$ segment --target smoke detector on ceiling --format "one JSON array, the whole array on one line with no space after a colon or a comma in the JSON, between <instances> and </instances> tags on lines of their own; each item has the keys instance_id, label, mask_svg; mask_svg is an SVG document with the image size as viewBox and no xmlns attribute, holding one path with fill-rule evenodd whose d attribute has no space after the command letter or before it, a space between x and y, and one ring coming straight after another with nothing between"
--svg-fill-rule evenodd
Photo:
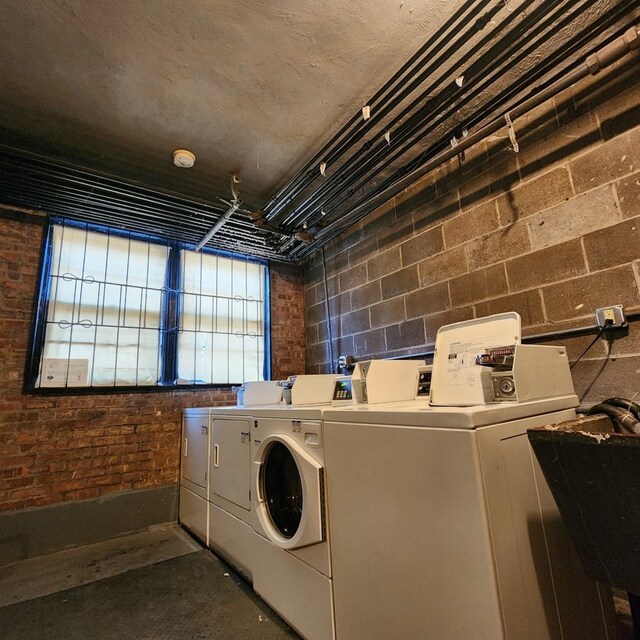
<instances>
[{"instance_id":1,"label":"smoke detector on ceiling","mask_svg":"<svg viewBox=\"0 0 640 640\"><path fill-rule=\"evenodd\" d=\"M182 149L178 149L173 152L173 157L174 165L180 168L190 168L194 165L196 157L193 153L187 150Z\"/></svg>"}]
</instances>

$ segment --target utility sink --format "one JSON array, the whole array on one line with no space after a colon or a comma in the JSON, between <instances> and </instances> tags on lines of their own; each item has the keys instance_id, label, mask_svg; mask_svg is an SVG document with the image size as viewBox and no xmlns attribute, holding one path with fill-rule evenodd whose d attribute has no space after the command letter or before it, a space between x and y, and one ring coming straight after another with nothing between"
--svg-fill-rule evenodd
<instances>
[{"instance_id":1,"label":"utility sink","mask_svg":"<svg viewBox=\"0 0 640 640\"><path fill-rule=\"evenodd\" d=\"M635 594L640 594L640 436L614 433L610 419L603 415L593 415L557 425L529 430L528 437L571 537L587 573L595 579Z\"/></svg>"}]
</instances>

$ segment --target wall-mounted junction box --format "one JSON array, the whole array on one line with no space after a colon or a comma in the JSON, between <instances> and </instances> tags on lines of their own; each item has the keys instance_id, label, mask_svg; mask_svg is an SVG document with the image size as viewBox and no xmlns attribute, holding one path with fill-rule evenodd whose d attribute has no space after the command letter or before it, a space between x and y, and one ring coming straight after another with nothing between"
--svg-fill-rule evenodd
<instances>
[{"instance_id":1,"label":"wall-mounted junction box","mask_svg":"<svg viewBox=\"0 0 640 640\"><path fill-rule=\"evenodd\" d=\"M596 311L596 320L598 327L602 329L606 326L610 328L619 328L627 326L627 323L622 305L615 305L607 307L599 308Z\"/></svg>"}]
</instances>

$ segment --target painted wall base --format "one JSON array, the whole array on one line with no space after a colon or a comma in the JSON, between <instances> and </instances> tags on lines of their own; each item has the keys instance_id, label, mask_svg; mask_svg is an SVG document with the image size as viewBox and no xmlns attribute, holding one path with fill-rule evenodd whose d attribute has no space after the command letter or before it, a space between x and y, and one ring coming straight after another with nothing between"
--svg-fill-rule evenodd
<instances>
[{"instance_id":1,"label":"painted wall base","mask_svg":"<svg viewBox=\"0 0 640 640\"><path fill-rule=\"evenodd\" d=\"M0 513L0 565L73 547L97 542L130 532L143 529L152 525L177 521L178 485L171 485L162 487L111 494L97 498L9 512Z\"/></svg>"}]
</instances>

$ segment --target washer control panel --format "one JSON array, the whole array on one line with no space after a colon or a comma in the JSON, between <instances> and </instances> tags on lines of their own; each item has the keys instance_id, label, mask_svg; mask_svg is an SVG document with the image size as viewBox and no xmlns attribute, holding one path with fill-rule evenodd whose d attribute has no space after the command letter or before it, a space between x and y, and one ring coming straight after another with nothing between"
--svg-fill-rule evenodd
<instances>
[{"instance_id":1,"label":"washer control panel","mask_svg":"<svg viewBox=\"0 0 640 640\"><path fill-rule=\"evenodd\" d=\"M335 380L334 389L332 400L334 403L349 402L353 400L352 381L350 376L346 376Z\"/></svg>"}]
</instances>

